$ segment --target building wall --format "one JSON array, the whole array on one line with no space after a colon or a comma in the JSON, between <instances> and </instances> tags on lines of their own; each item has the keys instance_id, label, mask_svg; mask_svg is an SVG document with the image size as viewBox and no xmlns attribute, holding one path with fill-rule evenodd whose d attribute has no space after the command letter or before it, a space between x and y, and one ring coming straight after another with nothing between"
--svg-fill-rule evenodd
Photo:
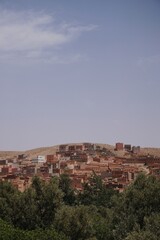
<instances>
[{"instance_id":1,"label":"building wall","mask_svg":"<svg viewBox=\"0 0 160 240\"><path fill-rule=\"evenodd\" d=\"M120 151L118 150L123 150L123 143L116 143L115 150Z\"/></svg>"},{"instance_id":2,"label":"building wall","mask_svg":"<svg viewBox=\"0 0 160 240\"><path fill-rule=\"evenodd\" d=\"M47 155L46 158L47 162L53 162L55 157L53 154L51 155Z\"/></svg>"},{"instance_id":3,"label":"building wall","mask_svg":"<svg viewBox=\"0 0 160 240\"><path fill-rule=\"evenodd\" d=\"M132 152L135 153L139 153L140 151L140 146L133 146L132 148Z\"/></svg>"},{"instance_id":4,"label":"building wall","mask_svg":"<svg viewBox=\"0 0 160 240\"><path fill-rule=\"evenodd\" d=\"M132 149L131 150L131 145L130 144L126 144L125 143L124 148L126 151L131 151Z\"/></svg>"}]
</instances>

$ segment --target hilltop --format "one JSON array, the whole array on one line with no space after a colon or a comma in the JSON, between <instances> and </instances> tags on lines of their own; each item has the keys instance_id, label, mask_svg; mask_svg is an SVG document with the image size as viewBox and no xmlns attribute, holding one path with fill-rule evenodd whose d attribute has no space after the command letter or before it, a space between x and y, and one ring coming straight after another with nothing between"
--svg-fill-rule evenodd
<instances>
[{"instance_id":1,"label":"hilltop","mask_svg":"<svg viewBox=\"0 0 160 240\"><path fill-rule=\"evenodd\" d=\"M25 154L30 158L35 157L38 155L44 155L55 154L57 150L58 152L59 145L55 145L55 146L46 147L42 147L28 150L24 151L0 151L0 158L13 158L20 154ZM129 158L133 155L131 153L127 153L124 151L115 151L115 146L107 144L99 143L95 143L96 146L99 146L106 149L110 152L116 156ZM160 148L156 148L144 147L146 148L141 148L140 153L139 152L138 156L148 155L148 154L155 157L160 157ZM79 144L81 143L70 143L66 145L74 145Z\"/></svg>"}]
</instances>

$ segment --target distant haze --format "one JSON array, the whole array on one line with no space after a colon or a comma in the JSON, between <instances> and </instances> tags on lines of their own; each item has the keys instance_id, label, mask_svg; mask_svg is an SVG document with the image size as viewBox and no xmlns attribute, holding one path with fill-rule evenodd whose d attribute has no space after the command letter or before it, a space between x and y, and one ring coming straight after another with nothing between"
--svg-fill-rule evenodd
<instances>
[{"instance_id":1,"label":"distant haze","mask_svg":"<svg viewBox=\"0 0 160 240\"><path fill-rule=\"evenodd\" d=\"M124 0L119 1L101 0L83 0L79 1L73 0L57 0L53 1L47 0L0 0L0 150L24 150L44 146L51 146L64 143L87 142L113 144L120 142L147 147L160 147L160 0L136 0L132 1Z\"/></svg>"}]
</instances>

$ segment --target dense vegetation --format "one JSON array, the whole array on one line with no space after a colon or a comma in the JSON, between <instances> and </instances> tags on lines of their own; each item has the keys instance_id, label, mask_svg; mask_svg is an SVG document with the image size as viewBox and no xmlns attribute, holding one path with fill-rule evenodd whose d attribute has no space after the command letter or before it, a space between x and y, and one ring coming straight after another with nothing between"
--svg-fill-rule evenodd
<instances>
[{"instance_id":1,"label":"dense vegetation","mask_svg":"<svg viewBox=\"0 0 160 240\"><path fill-rule=\"evenodd\" d=\"M18 240L16 239L31 240L105 240L158 240L160 235L160 181L153 176L146 176L142 174L138 176L134 183L129 186L123 193L119 193L111 189L107 189L100 178L94 174L88 183L84 184L84 192L74 191L71 186L70 180L67 175L61 175L60 179L53 178L48 182L44 182L37 177L33 178L31 187L22 193L15 189L10 183L4 182L0 182L0 240Z\"/></svg>"}]
</instances>

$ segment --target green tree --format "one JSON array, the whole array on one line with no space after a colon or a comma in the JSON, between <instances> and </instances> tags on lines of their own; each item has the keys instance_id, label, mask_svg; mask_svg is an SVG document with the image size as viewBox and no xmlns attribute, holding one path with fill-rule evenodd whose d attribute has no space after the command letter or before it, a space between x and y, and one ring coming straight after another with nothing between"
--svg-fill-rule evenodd
<instances>
[{"instance_id":1,"label":"green tree","mask_svg":"<svg viewBox=\"0 0 160 240\"><path fill-rule=\"evenodd\" d=\"M74 190L71 186L71 180L67 174L61 174L60 177L59 183L59 187L63 192L64 195L63 198L64 203L68 205L74 205L76 200L76 198Z\"/></svg>"},{"instance_id":2,"label":"green tree","mask_svg":"<svg viewBox=\"0 0 160 240\"><path fill-rule=\"evenodd\" d=\"M35 198L37 210L37 214L39 219L40 219L40 223L39 227L44 227L51 226L49 225L53 222L56 211L61 207L63 198L63 194L61 190L59 189L58 180L57 178L51 178L49 182L45 182L41 180L37 177L36 176L33 180L32 187L34 189L35 193Z\"/></svg>"},{"instance_id":3,"label":"green tree","mask_svg":"<svg viewBox=\"0 0 160 240\"><path fill-rule=\"evenodd\" d=\"M37 228L45 228L50 226L54 219L55 214L56 212L61 206L63 202L63 194L58 185L58 180L54 178L53 178L48 182L42 181L40 178L36 177L33 180L32 186L18 196L15 200L15 201L11 201L14 203L14 207L12 210L11 218L11 222L17 227L27 230L33 230ZM12 208L13 204L11 204ZM13 196L12 199L13 200Z\"/></svg>"},{"instance_id":4,"label":"green tree","mask_svg":"<svg viewBox=\"0 0 160 240\"><path fill-rule=\"evenodd\" d=\"M55 229L47 229L45 230L41 229L37 229L33 231L26 231L26 240L69 240L65 235L61 233L57 233Z\"/></svg>"},{"instance_id":5,"label":"green tree","mask_svg":"<svg viewBox=\"0 0 160 240\"><path fill-rule=\"evenodd\" d=\"M17 228L15 228L4 221L0 219L0 240L37 240L67 240L67 237L64 236L64 234L61 234L57 233L55 229L49 229L45 230L41 229L37 229L33 231L27 231L21 230Z\"/></svg>"},{"instance_id":6,"label":"green tree","mask_svg":"<svg viewBox=\"0 0 160 240\"><path fill-rule=\"evenodd\" d=\"M139 223L142 228L144 224L144 217L146 216L150 216L151 213L156 213L160 212L160 207L159 209L160 203L160 181L153 176L145 176L144 174L140 174L132 185L129 186L124 193L123 209L131 215L135 215L137 217L138 225Z\"/></svg>"},{"instance_id":7,"label":"green tree","mask_svg":"<svg viewBox=\"0 0 160 240\"><path fill-rule=\"evenodd\" d=\"M154 234L158 237L160 236L160 213L152 213L149 217L145 217L144 219L145 225L144 229L147 231L149 231Z\"/></svg>"},{"instance_id":8,"label":"green tree","mask_svg":"<svg viewBox=\"0 0 160 240\"><path fill-rule=\"evenodd\" d=\"M159 238L157 238L154 234L149 231L145 231L141 230L142 231L134 231L128 234L128 236L124 239L127 240L159 240Z\"/></svg>"},{"instance_id":9,"label":"green tree","mask_svg":"<svg viewBox=\"0 0 160 240\"><path fill-rule=\"evenodd\" d=\"M145 219L153 213L160 213L160 181L153 176L145 176L144 174L140 174L137 178L123 193L118 196L120 197L113 199L115 200L113 209L116 214L114 214L112 223L113 229L113 234L115 239L123 239L131 232L135 230L135 228L144 229L145 224Z\"/></svg>"},{"instance_id":10,"label":"green tree","mask_svg":"<svg viewBox=\"0 0 160 240\"><path fill-rule=\"evenodd\" d=\"M12 219L14 215L14 211L16 204L18 197L19 199L20 193L11 183L5 181L1 181L0 184L0 218L7 221L7 222L12 223Z\"/></svg>"},{"instance_id":11,"label":"green tree","mask_svg":"<svg viewBox=\"0 0 160 240\"><path fill-rule=\"evenodd\" d=\"M86 206L77 206L75 207L65 206L59 210L56 214L54 225L58 232L62 232L68 237L72 240L83 240L91 238L95 236L94 222L93 219L92 214L93 216L93 209L90 208Z\"/></svg>"},{"instance_id":12,"label":"green tree","mask_svg":"<svg viewBox=\"0 0 160 240\"><path fill-rule=\"evenodd\" d=\"M105 240L105 239L109 240L113 240L113 230L112 222L114 211L111 209L109 209L104 207L100 207L96 209L98 210L94 210L94 214L92 216L94 223L94 227L96 234L96 239L99 240Z\"/></svg>"},{"instance_id":13,"label":"green tree","mask_svg":"<svg viewBox=\"0 0 160 240\"><path fill-rule=\"evenodd\" d=\"M80 204L89 205L94 204L92 205L99 206L111 207L112 203L111 200L114 195L118 193L116 191L112 189L108 189L104 183L103 182L101 177L96 175L94 172L93 174L87 183L84 183L83 189L82 193L79 194L79 200Z\"/></svg>"},{"instance_id":14,"label":"green tree","mask_svg":"<svg viewBox=\"0 0 160 240\"><path fill-rule=\"evenodd\" d=\"M36 196L35 191L31 188L30 188L23 192L17 200L15 206L14 211L14 215L12 219L13 225L22 229L26 229L31 230L36 228L40 226L41 225L41 221L38 210L38 206L36 200Z\"/></svg>"}]
</instances>

